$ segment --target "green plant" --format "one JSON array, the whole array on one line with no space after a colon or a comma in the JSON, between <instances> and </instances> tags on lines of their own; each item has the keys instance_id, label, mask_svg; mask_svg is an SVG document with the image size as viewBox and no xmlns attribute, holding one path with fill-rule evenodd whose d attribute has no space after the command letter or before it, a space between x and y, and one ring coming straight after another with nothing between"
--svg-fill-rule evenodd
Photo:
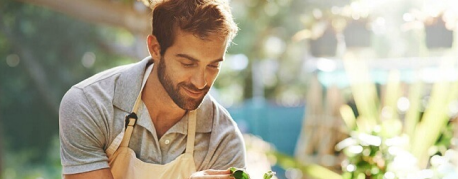
<instances>
[{"instance_id":1,"label":"green plant","mask_svg":"<svg viewBox=\"0 0 458 179\"><path fill-rule=\"evenodd\" d=\"M231 174L235 179L250 179L250 177L248 173L243 169L240 169L233 167L230 168ZM271 171L269 171L264 174L263 179L271 179L275 174L275 172Z\"/></svg>"},{"instance_id":2,"label":"green plant","mask_svg":"<svg viewBox=\"0 0 458 179\"><path fill-rule=\"evenodd\" d=\"M231 176L232 176L236 179L250 179L250 176L249 175L246 171L242 169L238 169L234 167L232 167L230 168Z\"/></svg>"},{"instance_id":3,"label":"green plant","mask_svg":"<svg viewBox=\"0 0 458 179\"><path fill-rule=\"evenodd\" d=\"M253 171L263 171L268 170L259 163L269 162L269 167L275 165L276 165L286 170L290 169L299 171L305 178L316 179L342 179L342 177L337 173L329 169L319 165L315 164L306 164L289 155L279 152L275 148L265 141L258 137L253 135L245 134L244 137L246 145L247 150L247 154L251 154L248 156L263 156L264 160L259 158L255 159L255 157L247 160L253 162L248 168L252 170L253 165L261 168ZM269 171L263 175L259 175L255 176L256 173L251 173L252 177L268 179L269 177L276 178L274 172Z\"/></svg>"},{"instance_id":4,"label":"green plant","mask_svg":"<svg viewBox=\"0 0 458 179\"><path fill-rule=\"evenodd\" d=\"M343 151L347 158L342 164L343 172L343 178L353 179L412 178L425 178L425 173L429 173L428 178L440 178L444 175L458 175L457 169L452 170L447 174L442 173L437 170L437 162L429 162L432 155L429 153L434 147L437 141L447 150L450 146L450 142L439 140L441 135L447 137L447 132L444 133L450 118L449 111L450 104L458 98L458 81L444 80L432 84L432 88L427 105L423 112L422 105L422 97L424 84L420 81L411 85L409 90L407 111L399 113L397 105L401 96L401 87L400 74L397 70L390 73L386 86L383 100L378 97L375 86L369 78L369 74L360 60L356 60L352 57L347 57L344 62L347 73L352 84L351 89L357 108L359 116L354 115L354 111L348 106L343 106L340 111L350 133L350 137L339 143L335 148ZM445 59L439 71L442 72L440 79L447 79L448 71L455 70L453 60ZM436 157L442 158L444 162L438 162L445 166L451 164L445 156L445 152L436 150Z\"/></svg>"}]
</instances>

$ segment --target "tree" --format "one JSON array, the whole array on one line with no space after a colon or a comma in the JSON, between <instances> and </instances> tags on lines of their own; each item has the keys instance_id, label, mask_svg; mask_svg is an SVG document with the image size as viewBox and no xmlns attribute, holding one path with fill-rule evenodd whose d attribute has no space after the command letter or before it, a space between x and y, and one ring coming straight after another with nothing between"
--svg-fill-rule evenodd
<instances>
[{"instance_id":1,"label":"tree","mask_svg":"<svg viewBox=\"0 0 458 179\"><path fill-rule=\"evenodd\" d=\"M303 78L296 78L298 73L302 70L302 56L304 56L305 43L293 41L292 38L296 33L306 27L300 21L299 17L309 16L308 12L312 10L306 5L312 2L295 0L291 1L275 1L254 0L248 1L234 0L230 2L233 7L233 14L241 30L239 34L234 41L237 45L232 46L229 50L230 53L241 53L246 55L249 60L248 66L240 73L231 73L232 83L237 83L243 87L243 99L249 99L253 97L253 88L258 88L253 85L253 80L261 80L259 79L253 79L253 69L257 69L262 67L253 66L253 63L262 64L267 60L271 60L279 66L277 70L272 72L269 76L273 76L271 80L265 79L260 84L268 83L268 85L261 86L261 90L265 92L263 97L274 99L286 92L301 95L306 94L302 91L305 82ZM148 4L151 2L147 0L140 1L130 0L117 1L83 0L79 1L59 0L21 0L21 1L38 5L48 8L90 23L107 25L121 28L127 30L136 36L143 37L150 31L149 22L150 15L149 11L144 4ZM265 47L268 41L273 38L279 39L283 46L281 50L273 57L268 53L269 49ZM219 79L214 86L222 88L228 87L229 83ZM330 7L329 3L318 3L317 5ZM142 40L138 49L146 49ZM121 50L112 50L118 52ZM142 54L145 55L146 51Z\"/></svg>"},{"instance_id":2,"label":"tree","mask_svg":"<svg viewBox=\"0 0 458 179\"><path fill-rule=\"evenodd\" d=\"M117 65L129 63L134 61L131 54L125 55L119 55L119 53L113 53L113 47L108 39L116 39L119 34L127 34L125 32L110 28L93 26L87 24L34 5L21 3L14 1L1 2L0 14L0 56L4 57L0 64L0 117L3 130L1 135L3 143L7 143L5 153L13 151L29 151L31 162L41 162L48 148L50 139L58 133L58 107L61 98L70 87L83 79L100 71ZM127 33L130 38L135 42L135 37Z\"/></svg>"},{"instance_id":3,"label":"tree","mask_svg":"<svg viewBox=\"0 0 458 179\"><path fill-rule=\"evenodd\" d=\"M135 34L148 34L150 31L150 14L148 10L140 7L136 9L133 8L135 1L129 0L124 3L120 3L117 1L86 0L70 1L72 0L19 0L21 1L38 5L49 8L56 11L91 23L100 24L104 24L112 26L124 28Z\"/></svg>"}]
</instances>

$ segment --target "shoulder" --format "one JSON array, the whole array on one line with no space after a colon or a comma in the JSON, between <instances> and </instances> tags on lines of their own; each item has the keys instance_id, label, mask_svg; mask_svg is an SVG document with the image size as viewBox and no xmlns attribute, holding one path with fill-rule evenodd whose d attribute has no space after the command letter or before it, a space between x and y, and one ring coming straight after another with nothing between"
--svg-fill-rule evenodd
<instances>
[{"instance_id":1,"label":"shoulder","mask_svg":"<svg viewBox=\"0 0 458 179\"><path fill-rule=\"evenodd\" d=\"M201 104L197 110L197 125L196 132L204 133L208 133L213 131L218 128L223 127L228 127L232 128L236 126L235 122L233 122L232 118L227 110L222 106L209 94L207 94L203 100Z\"/></svg>"},{"instance_id":2,"label":"shoulder","mask_svg":"<svg viewBox=\"0 0 458 179\"><path fill-rule=\"evenodd\" d=\"M65 96L68 96L69 98L80 97L86 97L89 102L97 106L102 108L107 107L112 105L109 104L115 104L117 96L121 97L118 101L122 101L122 97L127 95L126 93L136 91L136 88L140 88L141 81L145 68L150 61L150 58L146 58L138 62L120 66L109 69L96 74L86 79L71 87L71 88L64 97L62 103L66 100Z\"/></svg>"},{"instance_id":3,"label":"shoulder","mask_svg":"<svg viewBox=\"0 0 458 179\"><path fill-rule=\"evenodd\" d=\"M89 109L96 107L94 105L102 101L105 102L110 102L112 99L114 91L116 80L120 73L125 70L129 66L120 66L96 74L86 79L71 87L65 94L62 99L61 103L60 108L65 111L69 110L83 107Z\"/></svg>"},{"instance_id":4,"label":"shoulder","mask_svg":"<svg viewBox=\"0 0 458 179\"><path fill-rule=\"evenodd\" d=\"M106 128L103 126L98 126L102 124L106 124L113 118L114 110L113 100L115 97L115 91L118 78L123 72L128 70L132 65L125 65L106 70L90 77L71 87L65 94L61 100L59 111L59 120L64 125L78 125L86 123L90 121L97 123L95 126Z\"/></svg>"},{"instance_id":5,"label":"shoulder","mask_svg":"<svg viewBox=\"0 0 458 179\"><path fill-rule=\"evenodd\" d=\"M114 79L116 79L117 76L123 72L127 71L127 69L128 69L134 65L135 64L127 64L129 65L124 65L112 68L98 73L84 80L73 86L75 88L82 88L80 89L89 88L101 82L112 81L114 82L113 78Z\"/></svg>"},{"instance_id":6,"label":"shoulder","mask_svg":"<svg viewBox=\"0 0 458 179\"><path fill-rule=\"evenodd\" d=\"M226 137L230 136L232 138L237 140L241 139L241 133L238 127L236 122L235 122L230 114L225 107L224 107L219 103L210 95L208 95L207 99L206 99L208 103L207 105L211 104L212 114L213 119L212 130L213 135L215 135L219 137Z\"/></svg>"},{"instance_id":7,"label":"shoulder","mask_svg":"<svg viewBox=\"0 0 458 179\"><path fill-rule=\"evenodd\" d=\"M218 120L231 121L233 122L233 120L230 114L225 107L224 107L214 99L211 95L207 95L207 100L209 104L211 104L213 111L213 117Z\"/></svg>"},{"instance_id":8,"label":"shoulder","mask_svg":"<svg viewBox=\"0 0 458 179\"><path fill-rule=\"evenodd\" d=\"M206 131L208 132L213 131L211 132L219 131L215 134L222 135L223 135L223 133L219 133L221 129L226 129L225 132L229 130L233 131L238 129L237 125L233 119L228 111L209 94L204 98L204 99L201 106L200 105L200 109L197 114L203 116L203 119L200 119L201 124L203 124L202 128L207 128ZM198 121L198 126L199 124L199 119Z\"/></svg>"}]
</instances>

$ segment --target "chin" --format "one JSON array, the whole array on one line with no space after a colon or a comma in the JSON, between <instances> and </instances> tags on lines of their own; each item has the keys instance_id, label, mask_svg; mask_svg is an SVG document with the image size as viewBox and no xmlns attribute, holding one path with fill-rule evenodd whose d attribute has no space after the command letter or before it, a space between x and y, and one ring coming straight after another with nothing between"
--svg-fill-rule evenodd
<instances>
[{"instance_id":1,"label":"chin","mask_svg":"<svg viewBox=\"0 0 458 179\"><path fill-rule=\"evenodd\" d=\"M199 99L188 98L184 101L188 101L186 102L182 101L184 102L180 104L177 104L179 107L185 110L194 110L198 109L201 105L206 95L205 95Z\"/></svg>"}]
</instances>

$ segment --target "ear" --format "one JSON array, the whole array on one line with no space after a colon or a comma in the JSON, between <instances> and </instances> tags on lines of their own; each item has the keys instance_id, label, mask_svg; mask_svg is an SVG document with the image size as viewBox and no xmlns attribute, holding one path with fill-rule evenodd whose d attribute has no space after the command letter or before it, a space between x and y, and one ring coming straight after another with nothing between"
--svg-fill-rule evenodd
<instances>
[{"instance_id":1,"label":"ear","mask_svg":"<svg viewBox=\"0 0 458 179\"><path fill-rule=\"evenodd\" d=\"M161 59L161 55L160 53L161 49L160 45L157 40L157 38L153 35L148 35L147 40L147 44L149 53L154 61L156 62L156 61Z\"/></svg>"}]
</instances>

